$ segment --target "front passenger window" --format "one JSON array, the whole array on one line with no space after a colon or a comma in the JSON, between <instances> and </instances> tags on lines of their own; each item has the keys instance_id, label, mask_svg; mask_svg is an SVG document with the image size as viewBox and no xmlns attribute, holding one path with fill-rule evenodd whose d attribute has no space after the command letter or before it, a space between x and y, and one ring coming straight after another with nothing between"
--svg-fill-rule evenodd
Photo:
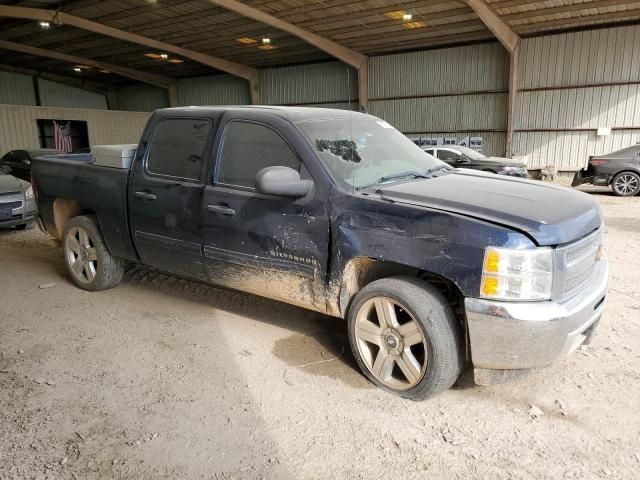
<instances>
[{"instance_id":1,"label":"front passenger window","mask_svg":"<svg viewBox=\"0 0 640 480\"><path fill-rule=\"evenodd\" d=\"M286 166L300 172L301 163L299 159L282 137L276 132L270 128L260 124L242 121L232 121L226 126L216 173L216 182L228 185L254 189L257 172L264 168L272 166Z\"/></svg>"},{"instance_id":2,"label":"front passenger window","mask_svg":"<svg viewBox=\"0 0 640 480\"><path fill-rule=\"evenodd\" d=\"M438 158L446 162L456 162L460 159L460 155L458 153L448 150L439 149L438 152Z\"/></svg>"}]
</instances>

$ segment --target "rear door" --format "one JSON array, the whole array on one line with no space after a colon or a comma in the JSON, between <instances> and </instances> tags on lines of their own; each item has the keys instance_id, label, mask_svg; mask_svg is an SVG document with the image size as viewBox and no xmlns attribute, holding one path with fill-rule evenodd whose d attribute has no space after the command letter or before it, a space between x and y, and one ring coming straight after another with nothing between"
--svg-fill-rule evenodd
<instances>
[{"instance_id":1,"label":"rear door","mask_svg":"<svg viewBox=\"0 0 640 480\"><path fill-rule=\"evenodd\" d=\"M204 190L202 217L205 264L208 281L324 312L326 305L325 286L329 240L329 221L323 194L317 186L303 199L259 194L254 188L257 171L270 166L286 166L299 171L302 178L314 180L301 156L292 145L291 132L248 118L228 118L221 130L214 170Z\"/></svg>"},{"instance_id":2,"label":"rear door","mask_svg":"<svg viewBox=\"0 0 640 480\"><path fill-rule=\"evenodd\" d=\"M191 278L202 278L202 241L200 225L200 210L204 185L203 180L203 169L210 152L214 127L212 118L194 117L162 117L144 134L150 137L142 140L146 148L139 148L128 189L131 228L138 254L143 263Z\"/></svg>"}]
</instances>

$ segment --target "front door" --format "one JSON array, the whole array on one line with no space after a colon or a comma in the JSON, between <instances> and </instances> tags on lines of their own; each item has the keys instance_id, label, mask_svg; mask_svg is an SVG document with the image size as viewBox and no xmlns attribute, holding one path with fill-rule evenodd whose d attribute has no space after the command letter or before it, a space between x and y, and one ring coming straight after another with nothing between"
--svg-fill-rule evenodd
<instances>
[{"instance_id":1,"label":"front door","mask_svg":"<svg viewBox=\"0 0 640 480\"><path fill-rule=\"evenodd\" d=\"M138 152L142 157L135 160L129 187L130 222L139 257L144 264L157 267L178 275L194 278L203 278L201 232L199 224L203 188L202 172L212 141L212 120L204 118L169 117L160 119L151 132L144 132L151 136L145 152Z\"/></svg>"},{"instance_id":2,"label":"front door","mask_svg":"<svg viewBox=\"0 0 640 480\"><path fill-rule=\"evenodd\" d=\"M254 189L257 171L270 166L286 166L298 170L303 178L311 179L309 172L282 132L264 124L236 118L228 122L224 127L216 160L215 171L204 190L202 213L205 265L209 281L219 284L324 312L327 308L325 287L329 238L329 223L325 203L315 187L305 198L296 198L262 195Z\"/></svg>"}]
</instances>

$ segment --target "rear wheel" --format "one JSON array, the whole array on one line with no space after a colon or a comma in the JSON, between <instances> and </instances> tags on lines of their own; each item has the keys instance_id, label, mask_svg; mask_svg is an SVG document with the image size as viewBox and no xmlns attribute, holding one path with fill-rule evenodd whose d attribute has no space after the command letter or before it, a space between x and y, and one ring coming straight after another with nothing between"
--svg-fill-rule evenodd
<instances>
[{"instance_id":1,"label":"rear wheel","mask_svg":"<svg viewBox=\"0 0 640 480\"><path fill-rule=\"evenodd\" d=\"M103 290L115 287L122 279L124 272L124 262L120 259L112 256L107 248L95 218L91 216L79 216L70 220L65 229L63 237L63 248L66 265L73 281L80 288L91 291Z\"/></svg>"},{"instance_id":2,"label":"rear wheel","mask_svg":"<svg viewBox=\"0 0 640 480\"><path fill-rule=\"evenodd\" d=\"M405 398L416 400L424 399L448 389L457 379L461 371L462 361L456 319L446 299L434 288L418 279L407 277L393 277L372 282L357 294L349 313L349 335L352 351L360 368L373 383L385 390Z\"/></svg>"},{"instance_id":3,"label":"rear wheel","mask_svg":"<svg viewBox=\"0 0 640 480\"><path fill-rule=\"evenodd\" d=\"M620 196L634 196L640 192L640 175L633 172L621 172L614 177L612 181L612 188L615 195Z\"/></svg>"}]
</instances>

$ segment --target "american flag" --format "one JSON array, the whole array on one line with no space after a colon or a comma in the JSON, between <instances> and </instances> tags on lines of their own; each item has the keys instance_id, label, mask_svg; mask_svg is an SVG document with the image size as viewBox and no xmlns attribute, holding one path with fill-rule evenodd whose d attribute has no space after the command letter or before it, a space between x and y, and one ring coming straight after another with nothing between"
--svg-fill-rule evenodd
<instances>
[{"instance_id":1,"label":"american flag","mask_svg":"<svg viewBox=\"0 0 640 480\"><path fill-rule=\"evenodd\" d=\"M68 153L72 152L72 138L70 134L70 121L63 124L53 120L54 134L54 140L55 148L64 152Z\"/></svg>"}]
</instances>

